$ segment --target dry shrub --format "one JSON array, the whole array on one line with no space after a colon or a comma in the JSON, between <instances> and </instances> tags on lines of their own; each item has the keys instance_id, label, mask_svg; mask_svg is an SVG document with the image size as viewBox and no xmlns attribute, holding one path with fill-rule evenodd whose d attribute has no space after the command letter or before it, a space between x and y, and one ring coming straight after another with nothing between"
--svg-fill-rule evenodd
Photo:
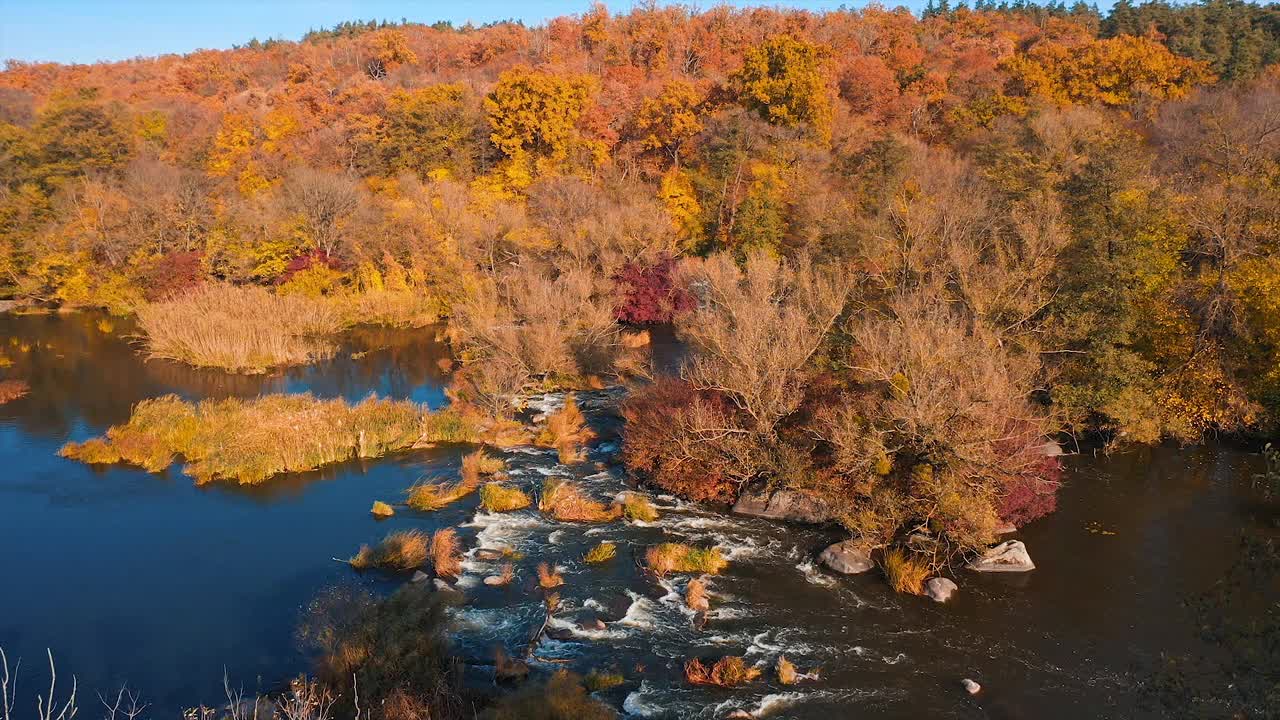
<instances>
[{"instance_id":1,"label":"dry shrub","mask_svg":"<svg viewBox=\"0 0 1280 720\"><path fill-rule=\"evenodd\" d=\"M472 493L477 489L476 485L462 480L452 482L438 481L420 481L409 488L406 492L406 503L410 508L422 512L434 512Z\"/></svg>"},{"instance_id":2,"label":"dry shrub","mask_svg":"<svg viewBox=\"0 0 1280 720\"><path fill-rule=\"evenodd\" d=\"M537 574L540 588L549 589L558 587L564 584L563 576L554 568L545 562L541 562L537 567Z\"/></svg>"},{"instance_id":3,"label":"dry shrub","mask_svg":"<svg viewBox=\"0 0 1280 720\"><path fill-rule=\"evenodd\" d=\"M25 396L29 391L29 385L25 381L19 380L5 380L0 382L0 405Z\"/></svg>"},{"instance_id":4,"label":"dry shrub","mask_svg":"<svg viewBox=\"0 0 1280 720\"><path fill-rule=\"evenodd\" d=\"M707 612L709 609L709 600L706 581L703 578L691 579L686 588L685 599L686 605L691 609L698 612Z\"/></svg>"},{"instance_id":5,"label":"dry shrub","mask_svg":"<svg viewBox=\"0 0 1280 720\"><path fill-rule=\"evenodd\" d=\"M621 685L625 683L625 678L621 673L613 672L603 672L593 668L584 679L584 683L587 689L592 692L598 692L607 690Z\"/></svg>"},{"instance_id":6,"label":"dry shrub","mask_svg":"<svg viewBox=\"0 0 1280 720\"><path fill-rule=\"evenodd\" d=\"M605 541L598 544L590 549L584 556L584 561L588 563L601 563L606 562L612 559L616 556L616 546L614 543Z\"/></svg>"},{"instance_id":7,"label":"dry shrub","mask_svg":"<svg viewBox=\"0 0 1280 720\"><path fill-rule=\"evenodd\" d=\"M381 501L375 501L372 506L370 513L378 518L386 517L394 516L394 510L391 505Z\"/></svg>"},{"instance_id":8,"label":"dry shrub","mask_svg":"<svg viewBox=\"0 0 1280 720\"><path fill-rule=\"evenodd\" d=\"M166 469L179 454L188 462L183 471L200 483L224 479L246 484L259 483L282 472L303 472L356 457L372 458L410 447L418 440L425 410L413 402L378 399L372 396L352 406L340 399L324 400L305 395L269 395L246 401L235 398L188 403L173 395L140 401L127 424L110 427L104 438L65 445L58 454L91 463L124 461L155 473Z\"/></svg>"},{"instance_id":9,"label":"dry shrub","mask_svg":"<svg viewBox=\"0 0 1280 720\"><path fill-rule=\"evenodd\" d=\"M890 585L897 592L919 595L923 594L923 583L932 572L929 564L920 558L895 548L885 552L883 556L881 566Z\"/></svg>"},{"instance_id":10,"label":"dry shrub","mask_svg":"<svg viewBox=\"0 0 1280 720\"><path fill-rule=\"evenodd\" d=\"M624 497L622 503L623 517L627 519L645 522L653 522L659 519L658 512L649 498L637 493L627 493Z\"/></svg>"},{"instance_id":11,"label":"dry shrub","mask_svg":"<svg viewBox=\"0 0 1280 720\"><path fill-rule=\"evenodd\" d=\"M152 357L176 360L200 367L214 367L236 372L261 373L272 367L306 364L331 355L336 347L327 338L343 329L344 323L340 313L326 300L296 295L280 296L260 287L241 287L213 283L196 286L185 294L138 308L138 320L146 347Z\"/></svg>"},{"instance_id":12,"label":"dry shrub","mask_svg":"<svg viewBox=\"0 0 1280 720\"><path fill-rule=\"evenodd\" d=\"M543 683L536 682L528 683L516 691L503 695L483 714L479 716L481 720L614 720L617 716L613 709L589 696L580 678L565 670L559 670Z\"/></svg>"},{"instance_id":13,"label":"dry shrub","mask_svg":"<svg viewBox=\"0 0 1280 720\"><path fill-rule=\"evenodd\" d=\"M461 476L465 482L477 483L481 476L497 474L505 469L505 463L501 458L497 458L487 455L482 449L463 456L461 463Z\"/></svg>"},{"instance_id":14,"label":"dry shrub","mask_svg":"<svg viewBox=\"0 0 1280 720\"><path fill-rule=\"evenodd\" d=\"M508 512L525 508L532 504L529 496L519 488L505 485L495 482L485 484L480 490L481 507L490 512Z\"/></svg>"},{"instance_id":15,"label":"dry shrub","mask_svg":"<svg viewBox=\"0 0 1280 720\"><path fill-rule=\"evenodd\" d=\"M587 426L585 417L577 406L575 396L568 395L561 409L549 415L545 426L537 438L537 444L546 447L553 447L557 449L560 462L566 464L585 461L584 445L595 437L595 433Z\"/></svg>"},{"instance_id":16,"label":"dry shrub","mask_svg":"<svg viewBox=\"0 0 1280 720\"><path fill-rule=\"evenodd\" d=\"M691 659L685 665L684 672L686 680L692 685L708 685L729 688L738 686L759 678L763 674L759 669L748 665L742 657L734 656L723 656L710 666L697 659Z\"/></svg>"},{"instance_id":17,"label":"dry shrub","mask_svg":"<svg viewBox=\"0 0 1280 720\"><path fill-rule=\"evenodd\" d=\"M723 571L729 564L718 548L703 549L680 543L662 543L648 548L645 555L646 565L660 577L673 572L682 573L698 573L717 574Z\"/></svg>"},{"instance_id":18,"label":"dry shrub","mask_svg":"<svg viewBox=\"0 0 1280 720\"><path fill-rule=\"evenodd\" d=\"M434 537L430 542L424 532L416 530L405 530L390 533L376 546L363 545L349 561L351 566L359 570L372 569L382 569L397 572L409 572L421 568L432 555L434 547Z\"/></svg>"},{"instance_id":19,"label":"dry shrub","mask_svg":"<svg viewBox=\"0 0 1280 720\"><path fill-rule=\"evenodd\" d=\"M544 484L538 507L540 511L559 521L568 522L606 522L617 519L622 513L621 507L617 505L610 506L587 497L577 486L565 480L554 478Z\"/></svg>"},{"instance_id":20,"label":"dry shrub","mask_svg":"<svg viewBox=\"0 0 1280 720\"><path fill-rule=\"evenodd\" d=\"M779 682L784 685L792 685L796 683L798 679L798 673L793 663L792 663L783 656L780 655L777 660L775 668Z\"/></svg>"},{"instance_id":21,"label":"dry shrub","mask_svg":"<svg viewBox=\"0 0 1280 720\"><path fill-rule=\"evenodd\" d=\"M460 543L455 530L451 528L445 528L436 531L431 537L430 554L435 574L442 577L458 577L462 570L462 554L460 548Z\"/></svg>"}]
</instances>

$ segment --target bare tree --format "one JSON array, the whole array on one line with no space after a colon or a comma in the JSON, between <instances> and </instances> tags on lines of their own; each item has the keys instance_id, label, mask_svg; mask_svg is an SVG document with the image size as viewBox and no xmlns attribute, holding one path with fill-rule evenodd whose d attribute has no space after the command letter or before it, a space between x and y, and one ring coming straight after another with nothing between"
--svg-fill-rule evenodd
<instances>
[{"instance_id":1,"label":"bare tree","mask_svg":"<svg viewBox=\"0 0 1280 720\"><path fill-rule=\"evenodd\" d=\"M345 226L354 215L360 204L361 196L358 184L353 178L304 166L291 172L285 184L284 196L287 208L301 218L317 250L330 255L334 254L343 238Z\"/></svg>"}]
</instances>

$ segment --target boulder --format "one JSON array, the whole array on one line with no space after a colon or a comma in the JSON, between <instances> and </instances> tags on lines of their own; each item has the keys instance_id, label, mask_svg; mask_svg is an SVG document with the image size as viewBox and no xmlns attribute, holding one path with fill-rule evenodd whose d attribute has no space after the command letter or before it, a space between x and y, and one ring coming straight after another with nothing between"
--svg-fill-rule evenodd
<instances>
[{"instance_id":1,"label":"boulder","mask_svg":"<svg viewBox=\"0 0 1280 720\"><path fill-rule=\"evenodd\" d=\"M606 630L606 624L596 617L582 620L578 624L579 628L585 631L602 631Z\"/></svg>"},{"instance_id":2,"label":"boulder","mask_svg":"<svg viewBox=\"0 0 1280 720\"><path fill-rule=\"evenodd\" d=\"M865 572L874 568L874 564L868 554L858 546L854 540L846 540L831 545L822 551L819 557L820 562L833 571L844 574L855 574Z\"/></svg>"},{"instance_id":3,"label":"boulder","mask_svg":"<svg viewBox=\"0 0 1280 720\"><path fill-rule=\"evenodd\" d=\"M561 641L572 641L575 637L571 629L565 628L550 628L545 631L546 636L554 640Z\"/></svg>"},{"instance_id":4,"label":"boulder","mask_svg":"<svg viewBox=\"0 0 1280 720\"><path fill-rule=\"evenodd\" d=\"M997 535L1011 534L1017 532L1017 527L1011 523L1006 523L995 529Z\"/></svg>"},{"instance_id":5,"label":"boulder","mask_svg":"<svg viewBox=\"0 0 1280 720\"><path fill-rule=\"evenodd\" d=\"M1010 540L1001 543L989 549L980 557L968 564L969 569L982 572L1023 572L1033 570L1035 566L1030 557L1023 542L1016 540Z\"/></svg>"},{"instance_id":6,"label":"boulder","mask_svg":"<svg viewBox=\"0 0 1280 720\"><path fill-rule=\"evenodd\" d=\"M416 569L411 578L411 582L417 584L424 582L430 578L425 572Z\"/></svg>"},{"instance_id":7,"label":"boulder","mask_svg":"<svg viewBox=\"0 0 1280 720\"><path fill-rule=\"evenodd\" d=\"M961 682L963 688L971 695L976 694L981 691L981 685L975 681L965 678Z\"/></svg>"},{"instance_id":8,"label":"boulder","mask_svg":"<svg viewBox=\"0 0 1280 720\"><path fill-rule=\"evenodd\" d=\"M737 709L724 716L724 720L754 720L755 716L751 713L742 709Z\"/></svg>"},{"instance_id":9,"label":"boulder","mask_svg":"<svg viewBox=\"0 0 1280 720\"><path fill-rule=\"evenodd\" d=\"M815 497L798 491L783 489L771 492L766 490L748 491L741 495L731 510L735 514L808 524L823 524L833 520L834 513L827 503Z\"/></svg>"},{"instance_id":10,"label":"boulder","mask_svg":"<svg viewBox=\"0 0 1280 720\"><path fill-rule=\"evenodd\" d=\"M934 577L926 581L924 589L925 595L937 602L947 602L958 588L955 582L949 579L940 577Z\"/></svg>"},{"instance_id":11,"label":"boulder","mask_svg":"<svg viewBox=\"0 0 1280 720\"><path fill-rule=\"evenodd\" d=\"M603 604L604 606L602 613L607 620L614 622L621 620L625 618L633 602L629 596L623 595L614 595L607 598Z\"/></svg>"},{"instance_id":12,"label":"boulder","mask_svg":"<svg viewBox=\"0 0 1280 720\"><path fill-rule=\"evenodd\" d=\"M483 579L483 583L488 586L504 586L509 581L501 576L494 575L492 576L487 576Z\"/></svg>"},{"instance_id":13,"label":"boulder","mask_svg":"<svg viewBox=\"0 0 1280 720\"><path fill-rule=\"evenodd\" d=\"M501 559L503 556L502 550L487 548L478 548L474 554L476 559L484 561L493 561Z\"/></svg>"},{"instance_id":14,"label":"boulder","mask_svg":"<svg viewBox=\"0 0 1280 720\"><path fill-rule=\"evenodd\" d=\"M438 577L432 581L434 587L437 592L450 593L461 597L464 593L459 589Z\"/></svg>"}]
</instances>

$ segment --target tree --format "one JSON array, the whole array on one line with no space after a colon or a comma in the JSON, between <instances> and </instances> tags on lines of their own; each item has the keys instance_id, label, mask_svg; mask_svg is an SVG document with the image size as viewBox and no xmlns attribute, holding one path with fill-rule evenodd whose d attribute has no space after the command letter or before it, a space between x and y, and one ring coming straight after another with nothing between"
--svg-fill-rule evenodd
<instances>
[{"instance_id":1,"label":"tree","mask_svg":"<svg viewBox=\"0 0 1280 720\"><path fill-rule=\"evenodd\" d=\"M459 83L434 85L414 90L398 90L389 97L384 115L356 117L357 129L353 138L362 157L362 167L367 172L388 175L409 171L425 180L432 171L445 170L464 177L470 174L479 158L476 137L480 119L467 101L465 88Z\"/></svg>"},{"instance_id":2,"label":"tree","mask_svg":"<svg viewBox=\"0 0 1280 720\"><path fill-rule=\"evenodd\" d=\"M745 52L742 67L730 77L730 85L742 105L756 112L771 124L801 129L822 142L830 138L832 113L828 84L823 65L829 52L813 44L789 35L778 35Z\"/></svg>"},{"instance_id":3,"label":"tree","mask_svg":"<svg viewBox=\"0 0 1280 720\"><path fill-rule=\"evenodd\" d=\"M588 76L561 76L525 68L516 68L502 73L496 86L485 100L485 106L492 131L490 137L495 146L512 161L533 163L548 170L564 165L576 151L586 151L596 160L603 152L602 146L583 137L578 126L595 93L595 82Z\"/></svg>"},{"instance_id":4,"label":"tree","mask_svg":"<svg viewBox=\"0 0 1280 720\"><path fill-rule=\"evenodd\" d=\"M636 128L643 149L662 152L669 157L673 166L679 167L682 152L686 144L703 130L699 114L702 97L691 83L681 80L667 83L656 97L646 98L642 103L635 119Z\"/></svg>"},{"instance_id":5,"label":"tree","mask_svg":"<svg viewBox=\"0 0 1280 720\"><path fill-rule=\"evenodd\" d=\"M304 231L316 250L326 256L336 255L348 225L361 202L361 196L357 183L350 178L341 175L308 168L298 168L288 176L284 189L284 198L287 208L299 217Z\"/></svg>"}]
</instances>

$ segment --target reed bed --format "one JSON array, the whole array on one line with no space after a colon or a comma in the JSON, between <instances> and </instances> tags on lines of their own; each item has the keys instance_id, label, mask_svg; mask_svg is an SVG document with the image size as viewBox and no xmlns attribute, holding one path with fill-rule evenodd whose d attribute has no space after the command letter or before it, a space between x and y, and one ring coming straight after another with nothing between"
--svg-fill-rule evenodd
<instances>
[{"instance_id":1,"label":"reed bed","mask_svg":"<svg viewBox=\"0 0 1280 720\"><path fill-rule=\"evenodd\" d=\"M127 424L110 427L105 436L80 443L68 443L58 452L61 456L93 464L125 462L156 473L168 468L179 455L187 461L182 471L200 483L225 479L244 484L258 484L279 473L307 471L355 457L374 458L412 446L422 435L426 410L413 402L382 399L371 396L353 406L340 399L322 400L308 394L294 395L277 394L246 400L236 398L189 403L173 395L140 401Z\"/></svg>"},{"instance_id":2,"label":"reed bed","mask_svg":"<svg viewBox=\"0 0 1280 720\"><path fill-rule=\"evenodd\" d=\"M556 448L561 464L581 462L586 459L585 444L595 438L595 433L587 426L585 417L577 405L573 395L569 395L561 409L549 415L546 424L537 437L536 442L540 446Z\"/></svg>"},{"instance_id":3,"label":"reed bed","mask_svg":"<svg viewBox=\"0 0 1280 720\"><path fill-rule=\"evenodd\" d=\"M590 498L575 485L565 480L554 478L544 484L538 507L540 511L559 521L566 522L607 522L621 517L622 509L618 504L608 505Z\"/></svg>"},{"instance_id":4,"label":"reed bed","mask_svg":"<svg viewBox=\"0 0 1280 720\"><path fill-rule=\"evenodd\" d=\"M688 661L685 665L684 672L686 680L693 685L705 685L728 688L738 686L757 679L762 675L762 670L748 665L742 657L734 656L724 656L712 664L706 664L696 658Z\"/></svg>"},{"instance_id":5,"label":"reed bed","mask_svg":"<svg viewBox=\"0 0 1280 720\"><path fill-rule=\"evenodd\" d=\"M588 563L594 564L606 562L613 559L616 555L617 549L615 543L605 541L598 544L590 549L584 556L584 561Z\"/></svg>"},{"instance_id":6,"label":"reed bed","mask_svg":"<svg viewBox=\"0 0 1280 720\"><path fill-rule=\"evenodd\" d=\"M431 556L434 543L420 530L405 530L391 533L375 546L362 545L358 551L349 561L350 565L358 570L379 569L395 572L410 572L423 567Z\"/></svg>"},{"instance_id":7,"label":"reed bed","mask_svg":"<svg viewBox=\"0 0 1280 720\"><path fill-rule=\"evenodd\" d=\"M695 573L718 574L728 567L728 562L718 548L703 549L680 543L662 543L648 548L645 555L646 565L659 576L664 576L670 573Z\"/></svg>"},{"instance_id":8,"label":"reed bed","mask_svg":"<svg viewBox=\"0 0 1280 720\"><path fill-rule=\"evenodd\" d=\"M486 483L480 490L481 507L489 512L509 512L525 508L531 504L531 500L527 494L517 487L508 486L498 482Z\"/></svg>"},{"instance_id":9,"label":"reed bed","mask_svg":"<svg viewBox=\"0 0 1280 720\"><path fill-rule=\"evenodd\" d=\"M505 469L505 462L500 458L496 458L488 455L482 450L465 455L462 459L460 473L464 481L478 483L482 476L494 475L501 472Z\"/></svg>"},{"instance_id":10,"label":"reed bed","mask_svg":"<svg viewBox=\"0 0 1280 720\"><path fill-rule=\"evenodd\" d=\"M884 553L881 564L882 569L889 583L896 592L918 595L923 594L923 584L930 573L930 568L927 563L898 549L893 549Z\"/></svg>"},{"instance_id":11,"label":"reed bed","mask_svg":"<svg viewBox=\"0 0 1280 720\"><path fill-rule=\"evenodd\" d=\"M5 380L0 382L0 405L23 397L29 393L29 385L25 381L19 380Z\"/></svg>"},{"instance_id":12,"label":"reed bed","mask_svg":"<svg viewBox=\"0 0 1280 720\"><path fill-rule=\"evenodd\" d=\"M212 283L201 285L182 295L139 307L138 324L143 334L145 346L151 357L174 360L199 367L214 367L236 372L256 374L276 367L306 364L331 356L336 348L330 338L348 326L340 310L327 300L299 295L279 295L259 287L238 287L227 284Z\"/></svg>"}]
</instances>

